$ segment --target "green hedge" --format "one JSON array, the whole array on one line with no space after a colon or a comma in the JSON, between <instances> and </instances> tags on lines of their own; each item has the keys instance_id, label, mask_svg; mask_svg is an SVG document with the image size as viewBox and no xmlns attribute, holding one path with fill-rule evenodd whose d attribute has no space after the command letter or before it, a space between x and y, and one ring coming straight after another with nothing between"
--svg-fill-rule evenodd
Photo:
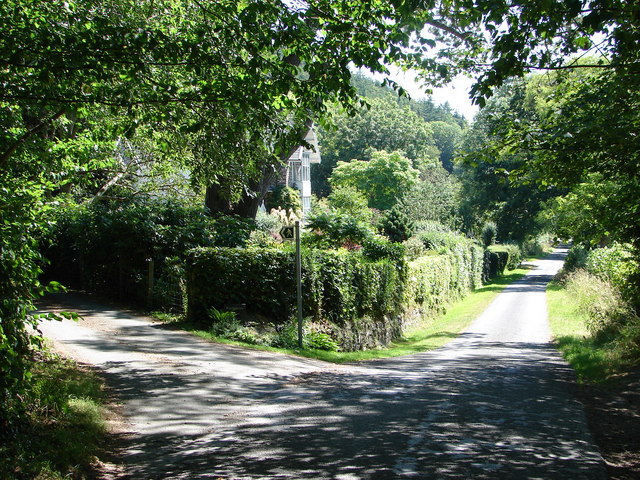
<instances>
[{"instance_id":1,"label":"green hedge","mask_svg":"<svg viewBox=\"0 0 640 480\"><path fill-rule=\"evenodd\" d=\"M431 316L443 311L447 304L463 297L470 291L482 285L485 262L484 248L467 240L454 245L452 249L445 253L421 257L409 264L409 272L406 290L406 308L418 307L424 315Z\"/></svg>"},{"instance_id":2,"label":"green hedge","mask_svg":"<svg viewBox=\"0 0 640 480\"><path fill-rule=\"evenodd\" d=\"M494 253L506 253L507 256L505 268L508 270L514 270L519 266L523 259L523 255L522 250L519 245L512 243L507 243L503 244L490 246L488 250Z\"/></svg>"},{"instance_id":3,"label":"green hedge","mask_svg":"<svg viewBox=\"0 0 640 480\"><path fill-rule=\"evenodd\" d=\"M375 254L376 259L367 258L368 251L324 250L303 249L303 315L317 322L331 324L331 334L345 350L368 348L387 343L400 336L408 313L418 311L424 316L431 316L443 310L446 304L462 297L471 290L481 286L486 267L484 249L471 241L465 240L454 245L447 253L430 255L408 263L399 254L401 249L387 249L388 257L382 257L382 249L369 247ZM294 252L290 249L199 248L189 252L186 263L188 310L190 320L210 328L212 320L206 315L211 307L221 310L230 310L242 305L248 313L266 316L279 328L295 315L296 297Z\"/></svg>"},{"instance_id":4,"label":"green hedge","mask_svg":"<svg viewBox=\"0 0 640 480\"><path fill-rule=\"evenodd\" d=\"M484 254L484 263L482 281L486 282L503 274L507 266L509 259L509 254L505 251L496 251L486 250Z\"/></svg>"},{"instance_id":5,"label":"green hedge","mask_svg":"<svg viewBox=\"0 0 640 480\"><path fill-rule=\"evenodd\" d=\"M400 333L399 314L403 306L406 271L406 263L387 259L371 260L362 254L339 250L305 250L303 254L303 315L317 321L326 321L334 326L333 335L341 344L342 348L351 350L370 347L387 342ZM189 252L186 264L189 320L206 325L209 321L207 312L211 306L225 311L243 304L248 312L267 316L278 326L284 325L295 313L296 297L294 252L288 249L199 248Z\"/></svg>"},{"instance_id":6,"label":"green hedge","mask_svg":"<svg viewBox=\"0 0 640 480\"><path fill-rule=\"evenodd\" d=\"M187 251L199 246L229 246L242 245L247 242L253 223L236 217L211 218L201 208L189 206L173 200L130 199L121 201L100 201L79 205L71 205L56 212L56 221L50 246L42 252L51 262L45 271L46 279L58 281L69 287L79 288L132 304L145 305L148 298L149 274L149 260L154 260L154 307L162 307L167 295L167 288L172 291L178 289L177 282L176 266Z\"/></svg>"}]
</instances>

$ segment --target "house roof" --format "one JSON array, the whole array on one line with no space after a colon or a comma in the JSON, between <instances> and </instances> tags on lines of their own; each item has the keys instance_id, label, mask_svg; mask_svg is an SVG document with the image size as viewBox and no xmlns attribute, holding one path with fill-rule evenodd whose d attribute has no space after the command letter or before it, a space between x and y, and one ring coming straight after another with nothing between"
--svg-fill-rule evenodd
<instances>
[{"instance_id":1,"label":"house roof","mask_svg":"<svg viewBox=\"0 0 640 480\"><path fill-rule=\"evenodd\" d=\"M321 157L316 134L313 128L310 128L304 138L305 142L313 146L313 151L305 147L301 146L296 149L293 154L289 157L288 161L301 161L303 152L309 152L310 156L310 163L321 163Z\"/></svg>"}]
</instances>

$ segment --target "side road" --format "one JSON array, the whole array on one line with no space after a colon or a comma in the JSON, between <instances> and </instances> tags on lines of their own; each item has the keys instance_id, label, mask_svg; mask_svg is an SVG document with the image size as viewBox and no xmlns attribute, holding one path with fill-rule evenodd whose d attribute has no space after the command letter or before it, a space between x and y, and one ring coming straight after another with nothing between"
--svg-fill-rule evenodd
<instances>
[{"instance_id":1,"label":"side road","mask_svg":"<svg viewBox=\"0 0 640 480\"><path fill-rule=\"evenodd\" d=\"M468 478L493 479L606 479L603 463L587 429L582 405L574 399L571 389L572 372L551 345L546 321L545 286L563 262L565 251L557 250L553 255L536 263L536 268L522 280L508 287L466 333L442 349L422 354L354 365L337 366L300 358L208 343L182 332L169 331L145 318L137 317L74 297L58 297L64 308L75 308L85 319L78 322L46 322L41 328L66 354L101 368L120 399L132 433L123 456L124 472L120 478L329 479Z\"/></svg>"}]
</instances>

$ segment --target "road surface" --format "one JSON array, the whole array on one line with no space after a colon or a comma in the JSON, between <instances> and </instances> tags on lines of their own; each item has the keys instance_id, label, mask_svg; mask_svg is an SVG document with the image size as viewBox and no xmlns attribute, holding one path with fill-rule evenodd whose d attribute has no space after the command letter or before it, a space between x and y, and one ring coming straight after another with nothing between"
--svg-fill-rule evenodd
<instances>
[{"instance_id":1,"label":"road surface","mask_svg":"<svg viewBox=\"0 0 640 480\"><path fill-rule=\"evenodd\" d=\"M586 426L583 408L572 396L573 373L552 346L546 319L545 286L561 265L565 251L557 250L552 256L536 262L536 267L522 280L508 287L464 334L446 346L432 352L354 365L335 366L317 361L208 343L185 333L168 330L152 321L71 297L65 299L87 319L79 322L47 322L42 328L62 350L81 361L101 367L122 403L122 410L132 432L123 456L124 469L120 479L325 479L346 480L369 479L606 479L604 464Z\"/></svg>"}]
</instances>

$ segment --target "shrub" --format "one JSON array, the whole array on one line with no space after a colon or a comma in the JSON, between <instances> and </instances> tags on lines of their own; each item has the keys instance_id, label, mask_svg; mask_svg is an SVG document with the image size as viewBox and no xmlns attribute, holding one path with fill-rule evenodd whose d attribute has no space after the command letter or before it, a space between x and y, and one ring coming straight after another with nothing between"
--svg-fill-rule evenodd
<instances>
[{"instance_id":1,"label":"shrub","mask_svg":"<svg viewBox=\"0 0 640 480\"><path fill-rule=\"evenodd\" d=\"M581 245L574 245L569 250L563 266L563 270L567 272L573 271L577 269L581 269L585 268L588 250L585 246Z\"/></svg>"},{"instance_id":2,"label":"shrub","mask_svg":"<svg viewBox=\"0 0 640 480\"><path fill-rule=\"evenodd\" d=\"M363 241L362 254L368 259L376 261L376 260L389 259L400 263L402 262L406 252L404 245L394 243L382 237L376 236L372 236Z\"/></svg>"},{"instance_id":3,"label":"shrub","mask_svg":"<svg viewBox=\"0 0 640 480\"><path fill-rule=\"evenodd\" d=\"M166 289L179 290L180 279L176 277L175 265L182 261L187 251L195 247L220 245L229 246L246 245L255 226L253 221L235 217L209 217L202 209L189 206L173 200L131 199L125 201L99 201L87 204L70 206L56 211L56 224L50 246L43 252L52 262L46 273L46 278L57 280L69 286L81 288L135 304L145 305L148 297L149 260L154 260L154 298L159 301Z\"/></svg>"},{"instance_id":4,"label":"shrub","mask_svg":"<svg viewBox=\"0 0 640 480\"><path fill-rule=\"evenodd\" d=\"M486 282L503 274L508 262L509 256L507 252L503 251L497 251L485 250L484 255L484 264L483 268L482 281Z\"/></svg>"},{"instance_id":5,"label":"shrub","mask_svg":"<svg viewBox=\"0 0 640 480\"><path fill-rule=\"evenodd\" d=\"M530 237L524 240L521 245L521 249L524 256L540 256L544 254L550 246L551 247L554 243L554 238L549 234L542 234L535 237Z\"/></svg>"},{"instance_id":6,"label":"shrub","mask_svg":"<svg viewBox=\"0 0 640 480\"><path fill-rule=\"evenodd\" d=\"M522 252L518 244L510 244L508 243L503 245L504 250L508 253L508 259L506 268L509 270L516 270L522 261Z\"/></svg>"},{"instance_id":7,"label":"shrub","mask_svg":"<svg viewBox=\"0 0 640 480\"><path fill-rule=\"evenodd\" d=\"M303 236L304 243L309 246L324 248L337 248L345 246L353 247L362 245L365 239L372 236L374 232L370 225L348 214L338 212L334 210L329 210L310 214L306 226L311 231Z\"/></svg>"},{"instance_id":8,"label":"shrub","mask_svg":"<svg viewBox=\"0 0 640 480\"><path fill-rule=\"evenodd\" d=\"M398 206L394 206L392 209L385 213L380 224L382 232L393 242L402 242L411 237L415 228L414 224L406 213Z\"/></svg>"},{"instance_id":9,"label":"shrub","mask_svg":"<svg viewBox=\"0 0 640 480\"><path fill-rule=\"evenodd\" d=\"M405 241L403 244L405 248L406 254L408 260L414 260L418 258L427 254L427 250L425 247L423 242L417 237L413 236Z\"/></svg>"},{"instance_id":10,"label":"shrub","mask_svg":"<svg viewBox=\"0 0 640 480\"><path fill-rule=\"evenodd\" d=\"M263 211L259 210L256 215L255 222L255 226L257 231L273 234L278 232L283 225L280 217Z\"/></svg>"},{"instance_id":11,"label":"shrub","mask_svg":"<svg viewBox=\"0 0 640 480\"><path fill-rule=\"evenodd\" d=\"M256 229L255 220L245 218L235 215L222 215L215 218L214 227L214 246L235 247L246 246L249 240L251 232Z\"/></svg>"},{"instance_id":12,"label":"shrub","mask_svg":"<svg viewBox=\"0 0 640 480\"><path fill-rule=\"evenodd\" d=\"M299 191L294 188L286 186L277 186L274 190L267 195L265 203L268 210L277 209L281 208L286 211L288 215L294 215L299 216L302 210L302 205Z\"/></svg>"},{"instance_id":13,"label":"shrub","mask_svg":"<svg viewBox=\"0 0 640 480\"><path fill-rule=\"evenodd\" d=\"M481 236L484 247L489 247L495 243L497 235L497 226L495 222L486 222L482 229Z\"/></svg>"},{"instance_id":14,"label":"shrub","mask_svg":"<svg viewBox=\"0 0 640 480\"><path fill-rule=\"evenodd\" d=\"M372 211L369 209L366 196L356 188L352 186L335 186L332 190L328 198L328 202L331 208L338 212L349 215L364 223L369 223L372 219Z\"/></svg>"},{"instance_id":15,"label":"shrub","mask_svg":"<svg viewBox=\"0 0 640 480\"><path fill-rule=\"evenodd\" d=\"M506 269L511 270L517 269L522 261L522 252L520 248L517 244L513 243L506 243L504 244L491 246L489 250L493 252L503 252L507 254Z\"/></svg>"},{"instance_id":16,"label":"shrub","mask_svg":"<svg viewBox=\"0 0 640 480\"><path fill-rule=\"evenodd\" d=\"M442 253L452 250L458 242L465 238L452 232L437 231L432 231L420 232L417 236L423 244L426 249L438 251Z\"/></svg>"},{"instance_id":17,"label":"shrub","mask_svg":"<svg viewBox=\"0 0 640 480\"><path fill-rule=\"evenodd\" d=\"M632 254L631 249L617 243L607 247L594 249L588 252L585 261L585 267L588 272L603 280L607 280L617 289L623 293L629 293L630 284L630 280L634 273L638 271L638 266Z\"/></svg>"},{"instance_id":18,"label":"shrub","mask_svg":"<svg viewBox=\"0 0 640 480\"><path fill-rule=\"evenodd\" d=\"M587 328L595 335L619 329L632 314L631 310L611 283L584 270L579 269L570 273L565 280L567 290L575 300L579 309L587 314L588 319Z\"/></svg>"}]
</instances>

